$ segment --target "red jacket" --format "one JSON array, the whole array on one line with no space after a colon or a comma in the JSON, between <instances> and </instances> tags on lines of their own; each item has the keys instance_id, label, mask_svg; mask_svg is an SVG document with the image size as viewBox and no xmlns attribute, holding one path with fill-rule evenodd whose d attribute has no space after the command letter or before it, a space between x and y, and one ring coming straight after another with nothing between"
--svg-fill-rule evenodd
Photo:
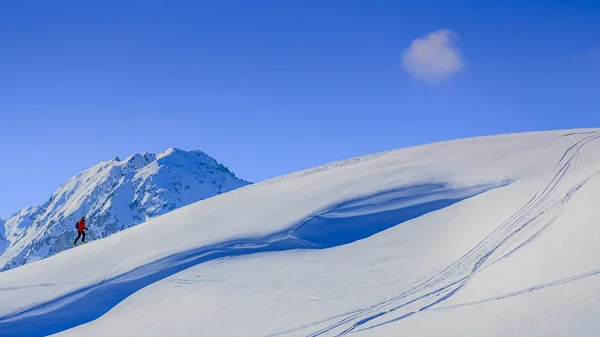
<instances>
[{"instance_id":1,"label":"red jacket","mask_svg":"<svg viewBox=\"0 0 600 337\"><path fill-rule=\"evenodd\" d=\"M87 228L85 224L85 219L81 219L77 224L77 231L79 232L83 232L86 228L87 230Z\"/></svg>"}]
</instances>

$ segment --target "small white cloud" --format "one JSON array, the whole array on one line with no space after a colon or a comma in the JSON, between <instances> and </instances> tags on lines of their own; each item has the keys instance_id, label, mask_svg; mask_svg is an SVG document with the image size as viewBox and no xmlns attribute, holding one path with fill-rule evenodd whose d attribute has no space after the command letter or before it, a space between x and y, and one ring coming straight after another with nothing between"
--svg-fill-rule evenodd
<instances>
[{"instance_id":1,"label":"small white cloud","mask_svg":"<svg viewBox=\"0 0 600 337\"><path fill-rule=\"evenodd\" d=\"M431 33L422 38L413 40L410 47L403 54L403 66L413 77L424 82L432 84L440 82L463 69L463 62L460 51L454 42L458 39L458 34L446 29L442 29Z\"/></svg>"}]
</instances>

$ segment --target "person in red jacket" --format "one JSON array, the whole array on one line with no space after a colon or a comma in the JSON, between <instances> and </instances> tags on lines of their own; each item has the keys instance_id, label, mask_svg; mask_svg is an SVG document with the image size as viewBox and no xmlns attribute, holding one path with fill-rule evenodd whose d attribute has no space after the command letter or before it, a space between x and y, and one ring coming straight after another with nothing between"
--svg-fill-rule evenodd
<instances>
[{"instance_id":1,"label":"person in red jacket","mask_svg":"<svg viewBox=\"0 0 600 337\"><path fill-rule=\"evenodd\" d=\"M77 223L76 227L78 234L78 235L74 242L73 243L76 247L77 243L77 241L81 236L82 238L81 242L82 244L86 243L85 240L85 235L86 237L85 231L89 229L86 227L85 218L86 217L82 217Z\"/></svg>"}]
</instances>

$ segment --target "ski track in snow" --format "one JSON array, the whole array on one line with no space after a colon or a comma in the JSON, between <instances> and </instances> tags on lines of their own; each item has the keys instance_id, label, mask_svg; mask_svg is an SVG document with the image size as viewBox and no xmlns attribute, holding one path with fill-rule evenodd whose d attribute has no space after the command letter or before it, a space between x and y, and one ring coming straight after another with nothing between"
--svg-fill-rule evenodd
<instances>
[{"instance_id":1,"label":"ski track in snow","mask_svg":"<svg viewBox=\"0 0 600 337\"><path fill-rule=\"evenodd\" d=\"M283 290L273 288L269 287L261 287L235 283L218 280L204 279L199 278L195 279L172 279L166 282L171 283L182 284L184 285L206 283L204 284L210 284L218 286L240 288L272 292L287 296L290 296L305 299L311 301L323 303L338 306L348 307L348 305L341 303L310 296L295 293Z\"/></svg>"},{"instance_id":2,"label":"ski track in snow","mask_svg":"<svg viewBox=\"0 0 600 337\"><path fill-rule=\"evenodd\" d=\"M259 253L301 249L324 249L351 243L371 236L382 231L423 215L449 206L455 203L495 188L508 185L511 181L504 181L497 184L486 184L457 189L452 189L443 184L431 184L411 186L341 203L337 206L308 218L297 225L286 230L259 238L245 238L227 241L179 253L136 268L123 274L75 291L45 303L0 318L0 336L40 336L60 332L91 321L100 317L130 295L145 287L198 264L217 259ZM314 301L321 299L309 298Z\"/></svg>"},{"instance_id":3,"label":"ski track in snow","mask_svg":"<svg viewBox=\"0 0 600 337\"><path fill-rule=\"evenodd\" d=\"M594 276L600 275L600 268L598 268L587 272L570 277L538 285L531 287L518 291L507 293L502 295L496 296L489 298L471 302L454 305L447 306L443 306L436 308L429 309L432 311L442 311L457 308L476 305L487 303L509 298L528 293L541 290L548 288L554 287L565 284L584 279L589 277Z\"/></svg>"},{"instance_id":4,"label":"ski track in snow","mask_svg":"<svg viewBox=\"0 0 600 337\"><path fill-rule=\"evenodd\" d=\"M594 173L571 189L557 202L547 206L547 201L555 192L564 177L577 162L581 155L581 148L600 137L600 132L592 132L572 133L562 135L571 139L572 144L556 164L553 178L539 189L529 201L468 252L446 268L422 280L414 287L396 296L372 305L289 330L274 334L268 336L279 336L303 330L319 329L306 335L310 337L323 336L341 336L351 333L375 328L388 324L400 321L420 312L434 309L434 307L450 298L466 286L474 275L509 257L539 237L554 221L562 212L565 205L578 190L594 177L600 175L600 171ZM473 305L499 299L506 298L600 274L600 269L573 277L533 287L517 292L463 305ZM537 221L541 216L552 215L549 221ZM511 245L517 244L515 248L503 253ZM322 327L326 322L334 322Z\"/></svg>"}]
</instances>

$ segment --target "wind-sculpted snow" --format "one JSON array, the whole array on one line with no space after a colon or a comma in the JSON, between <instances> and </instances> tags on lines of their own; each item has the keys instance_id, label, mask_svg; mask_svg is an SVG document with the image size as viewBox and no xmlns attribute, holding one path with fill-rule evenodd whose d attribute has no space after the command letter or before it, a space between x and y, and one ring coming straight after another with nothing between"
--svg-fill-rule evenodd
<instances>
[{"instance_id":1,"label":"wind-sculpted snow","mask_svg":"<svg viewBox=\"0 0 600 337\"><path fill-rule=\"evenodd\" d=\"M359 310L352 310L342 318L336 317L331 324L306 335L311 336L341 336L356 331L362 331L397 322L429 309L447 300L466 286L474 275L510 256L539 236L544 229L550 226L576 192L589 181L600 175L600 169L587 177L571 189L557 202L550 204L546 202L554 193L564 177L578 161L581 149L587 144L600 138L600 133L592 132L583 135L582 139L573 138L573 145L567 149L556 165L554 175L550 181L543 185L535 195L522 207L485 238L463 256L452 264L422 281L416 286L398 295ZM599 273L595 270L575 277L532 287L528 290L500 296L498 298L516 296L525 292L565 283L581 278L595 275ZM470 304L485 303L487 299ZM318 326L324 322L317 322Z\"/></svg>"},{"instance_id":2,"label":"wind-sculpted snow","mask_svg":"<svg viewBox=\"0 0 600 337\"><path fill-rule=\"evenodd\" d=\"M8 316L0 317L0 331L2 336L42 336L62 331L98 318L118 303L139 289L194 265L219 258L246 255L255 253L301 249L323 249L346 244L365 238L394 226L428 213L441 209L494 188L506 185L510 182L503 182L499 184L490 184L457 189L452 189L442 184L422 185L412 186L342 203L328 210L315 215L288 229L259 238L243 238L224 242L179 253L137 268L124 274L84 288L48 302Z\"/></svg>"},{"instance_id":3,"label":"wind-sculpted snow","mask_svg":"<svg viewBox=\"0 0 600 337\"><path fill-rule=\"evenodd\" d=\"M600 328L599 242L600 196L600 129L559 131L474 138L398 150L328 164L259 183L189 205L103 239L0 274L0 336L39 336L57 332L60 337L121 335L150 337L199 335L206 336L402 336L501 337L596 336Z\"/></svg>"}]
</instances>

